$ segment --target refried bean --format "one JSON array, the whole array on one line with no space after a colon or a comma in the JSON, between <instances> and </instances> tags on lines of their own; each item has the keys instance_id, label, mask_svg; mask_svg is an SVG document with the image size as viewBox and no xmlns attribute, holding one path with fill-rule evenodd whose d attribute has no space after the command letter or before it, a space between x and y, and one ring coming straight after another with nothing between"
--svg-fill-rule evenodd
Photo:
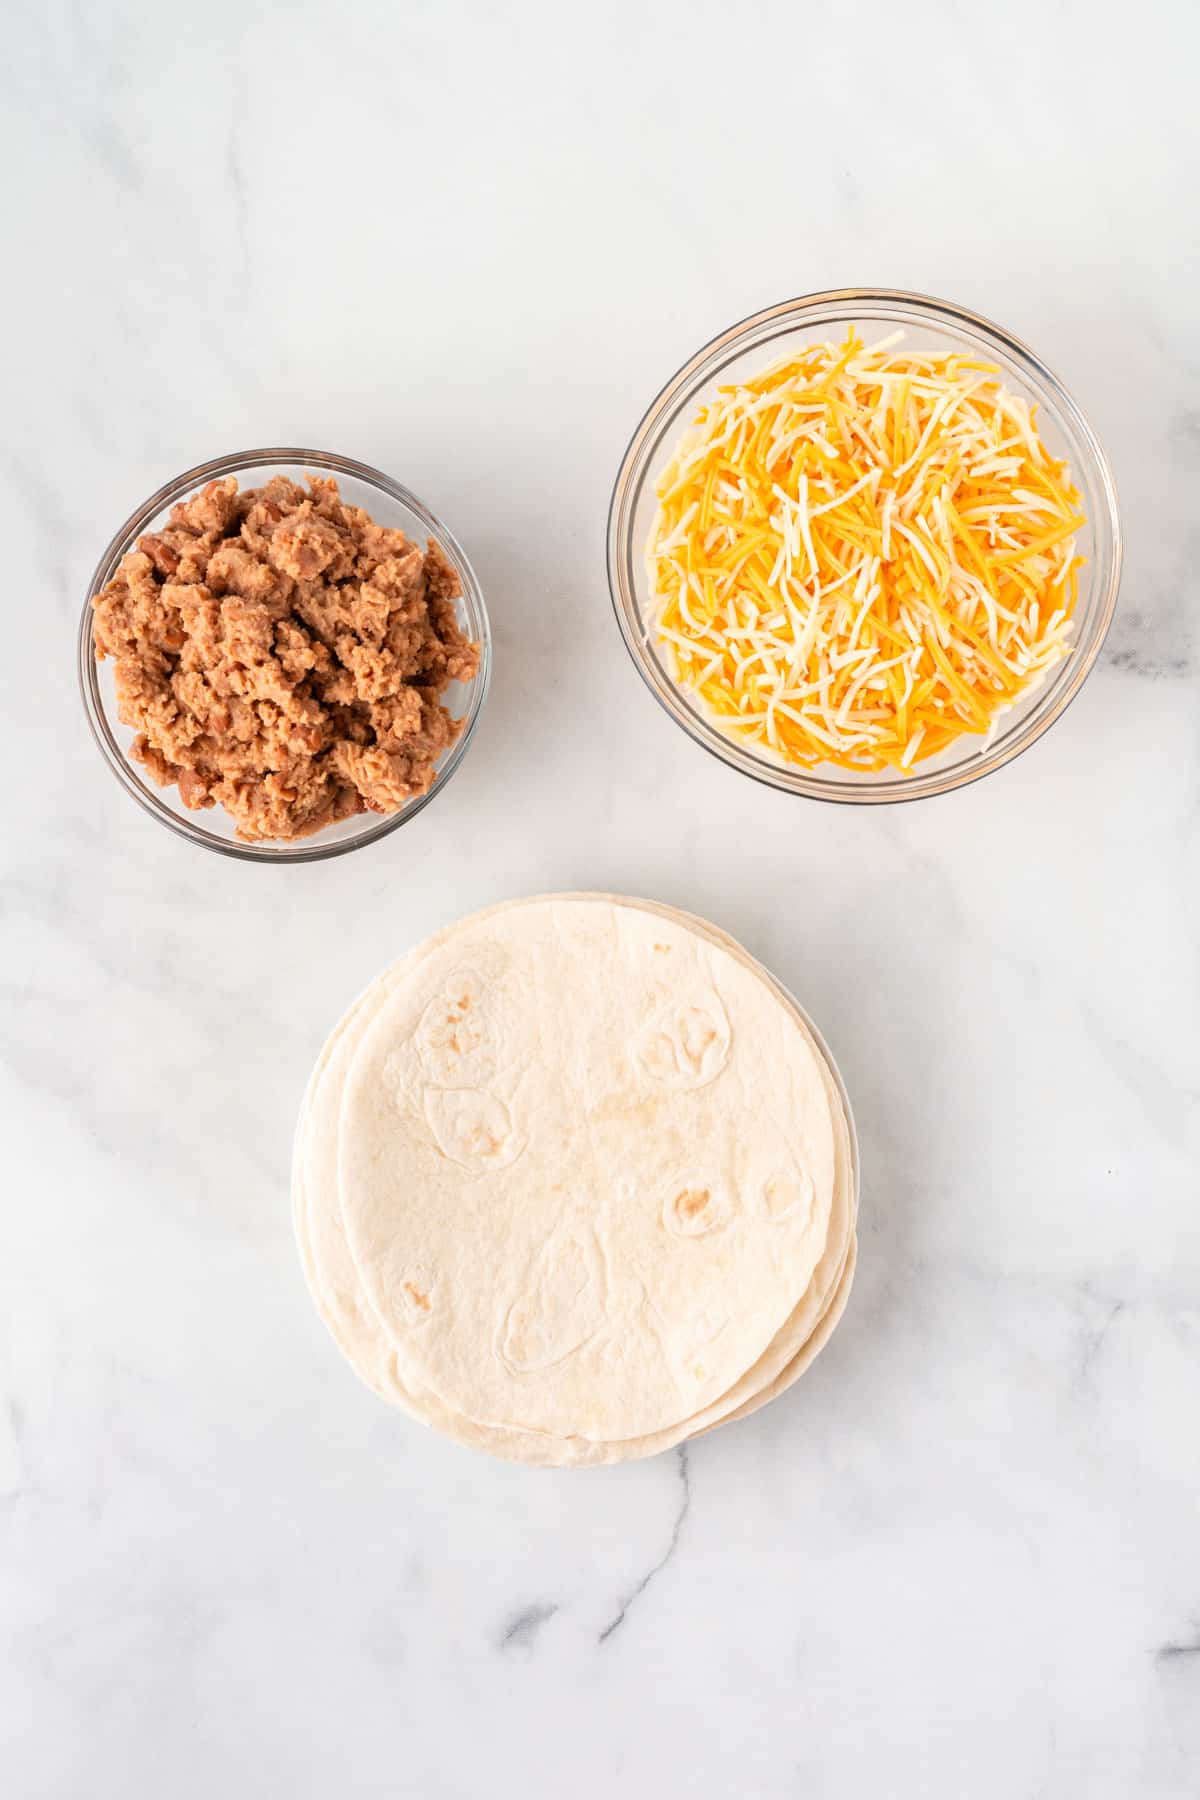
<instances>
[{"instance_id":1,"label":"refried bean","mask_svg":"<svg viewBox=\"0 0 1200 1800\"><path fill-rule=\"evenodd\" d=\"M401 530L383 526L341 499L336 480L310 475L307 490L282 475L242 493L234 476L216 480L173 508L163 529L143 536L94 603L95 655L114 660L119 719L138 733L130 752L159 785L175 785L188 808L225 807L242 841L295 840L362 811L392 814L434 782L436 760L463 729L440 702L451 681L472 681L479 668L479 646L463 636L454 602L462 591L457 572L434 539L423 552Z\"/></svg>"}]
</instances>

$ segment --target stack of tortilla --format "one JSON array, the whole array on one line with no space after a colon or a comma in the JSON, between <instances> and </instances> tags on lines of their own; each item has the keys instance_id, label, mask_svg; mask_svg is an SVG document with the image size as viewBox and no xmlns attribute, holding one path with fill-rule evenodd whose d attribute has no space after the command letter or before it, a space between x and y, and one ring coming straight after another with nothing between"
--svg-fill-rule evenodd
<instances>
[{"instance_id":1,"label":"stack of tortilla","mask_svg":"<svg viewBox=\"0 0 1200 1800\"><path fill-rule=\"evenodd\" d=\"M649 1455L758 1408L802 1375L834 1331L855 1272L857 1169L848 1104L828 1055L792 999L742 948L709 924L655 903L584 894L525 899L490 909L440 932L380 976L334 1028L312 1075L297 1128L293 1175L294 1226L315 1305L347 1359L374 1392L459 1442L534 1465L593 1465Z\"/></svg>"}]
</instances>

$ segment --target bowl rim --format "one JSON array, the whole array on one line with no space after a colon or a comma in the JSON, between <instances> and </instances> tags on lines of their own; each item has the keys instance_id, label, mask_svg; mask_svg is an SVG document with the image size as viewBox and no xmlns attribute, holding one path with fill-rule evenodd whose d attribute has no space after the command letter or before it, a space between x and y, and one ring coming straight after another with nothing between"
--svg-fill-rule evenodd
<instances>
[{"instance_id":1,"label":"bowl rim","mask_svg":"<svg viewBox=\"0 0 1200 1800\"><path fill-rule=\"evenodd\" d=\"M675 371L650 402L629 439L612 488L607 518L606 555L610 599L620 634L637 671L661 708L695 743L729 768L777 791L832 804L900 804L939 796L969 785L1015 761L1059 719L1079 693L1102 648L1116 609L1123 558L1123 537L1113 471L1095 430L1063 382L1025 342L985 316L953 302L912 290L864 287L823 290L786 299L741 318L704 344ZM861 311L870 306L906 308L930 322L956 325L989 339L1018 364L1031 387L1042 390L1069 421L1089 455L1111 543L1106 569L1096 564L1100 608L1088 642L1061 665L1066 679L1043 715L1018 722L1010 740L1002 733L964 767L875 782L852 782L761 758L709 723L665 677L661 688L631 620L641 616L634 583L626 580L632 537L633 504L648 474L647 453L672 413L687 406L699 386L740 353L749 339L769 341L771 324L793 322L798 326L812 313Z\"/></svg>"},{"instance_id":2,"label":"bowl rim","mask_svg":"<svg viewBox=\"0 0 1200 1800\"><path fill-rule=\"evenodd\" d=\"M445 787L461 763L473 737L491 681L492 633L484 596L472 566L455 535L414 493L376 467L336 453L292 446L258 448L226 454L198 464L163 484L127 518L114 534L97 563L86 593L77 634L77 674L89 729L106 763L126 792L150 815L176 835L211 852L242 861L280 865L330 860L380 841L422 811ZM247 843L220 838L189 819L176 814L138 777L112 730L100 689L99 663L94 653L94 598L112 577L120 561L153 518L177 498L214 478L277 465L301 465L345 475L389 496L413 514L450 555L463 582L465 598L480 620L480 666L471 686L463 728L440 766L429 790L367 828L335 842L321 843L319 834L292 847Z\"/></svg>"}]
</instances>

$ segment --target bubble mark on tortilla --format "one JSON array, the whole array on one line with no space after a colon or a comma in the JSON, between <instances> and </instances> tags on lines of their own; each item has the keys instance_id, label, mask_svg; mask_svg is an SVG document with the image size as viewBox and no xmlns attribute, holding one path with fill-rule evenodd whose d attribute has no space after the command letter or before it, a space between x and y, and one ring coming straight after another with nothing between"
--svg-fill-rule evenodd
<instances>
[{"instance_id":1,"label":"bubble mark on tortilla","mask_svg":"<svg viewBox=\"0 0 1200 1800\"><path fill-rule=\"evenodd\" d=\"M763 1201L769 1218L777 1221L809 1213L814 1203L814 1189L811 1176L796 1164L777 1169L763 1185Z\"/></svg>"},{"instance_id":2,"label":"bubble mark on tortilla","mask_svg":"<svg viewBox=\"0 0 1200 1800\"><path fill-rule=\"evenodd\" d=\"M728 1222L734 1208L727 1192L716 1180L694 1175L679 1185L673 1184L662 1206L662 1221L664 1228L674 1236L682 1238L697 1238L718 1230Z\"/></svg>"},{"instance_id":3,"label":"bubble mark on tortilla","mask_svg":"<svg viewBox=\"0 0 1200 1800\"><path fill-rule=\"evenodd\" d=\"M496 1074L497 1050L484 1009L485 988L480 977L472 968L456 971L425 1009L415 1035L419 1057L429 1083L444 1088L481 1087Z\"/></svg>"},{"instance_id":4,"label":"bubble mark on tortilla","mask_svg":"<svg viewBox=\"0 0 1200 1800\"><path fill-rule=\"evenodd\" d=\"M604 1264L594 1231L579 1219L560 1224L534 1263L527 1286L506 1310L502 1322L500 1353L509 1370L521 1376L559 1364L597 1336L606 1323Z\"/></svg>"},{"instance_id":5,"label":"bubble mark on tortilla","mask_svg":"<svg viewBox=\"0 0 1200 1800\"><path fill-rule=\"evenodd\" d=\"M731 1041L731 1029L725 1010L715 991L684 1003L668 1004L645 1026L633 1044L633 1060L650 1079L676 1089L689 1089L711 1084L727 1065ZM655 953L662 953L656 944Z\"/></svg>"},{"instance_id":6,"label":"bubble mark on tortilla","mask_svg":"<svg viewBox=\"0 0 1200 1800\"><path fill-rule=\"evenodd\" d=\"M484 1089L430 1089L424 1094L424 1112L433 1139L443 1156L467 1170L499 1170L512 1164L523 1151L524 1141L514 1125L509 1106L500 1098Z\"/></svg>"}]
</instances>

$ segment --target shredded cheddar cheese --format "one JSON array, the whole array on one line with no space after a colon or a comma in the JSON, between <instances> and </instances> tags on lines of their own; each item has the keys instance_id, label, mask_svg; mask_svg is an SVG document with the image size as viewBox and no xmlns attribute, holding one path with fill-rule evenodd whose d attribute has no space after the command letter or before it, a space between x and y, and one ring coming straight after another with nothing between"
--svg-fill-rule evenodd
<instances>
[{"instance_id":1,"label":"shredded cheddar cheese","mask_svg":"<svg viewBox=\"0 0 1200 1800\"><path fill-rule=\"evenodd\" d=\"M695 693L722 728L795 764L828 762L859 771L911 768L968 733L990 735L1002 715L1068 653L1079 566L1074 534L1085 523L1068 468L1047 454L1028 403L1000 385L995 367L952 353L893 353L902 333L867 348L852 331L843 345L812 345L719 394L701 412L658 484L659 508L647 552L658 635L678 682Z\"/></svg>"}]
</instances>

